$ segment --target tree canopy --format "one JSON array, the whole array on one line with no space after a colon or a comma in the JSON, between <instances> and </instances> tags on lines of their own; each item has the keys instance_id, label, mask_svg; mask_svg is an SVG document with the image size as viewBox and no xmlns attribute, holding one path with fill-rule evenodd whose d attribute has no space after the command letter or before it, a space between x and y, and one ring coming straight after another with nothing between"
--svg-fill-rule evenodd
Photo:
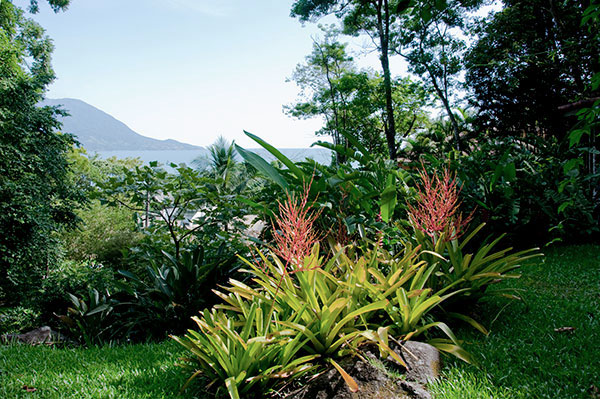
<instances>
[{"instance_id":1,"label":"tree canopy","mask_svg":"<svg viewBox=\"0 0 600 399\"><path fill-rule=\"evenodd\" d=\"M582 14L588 1L524 1L506 0L504 8L489 20L484 20L477 29L479 39L466 56L466 82L474 97L472 102L478 109L478 126L496 135L534 134L564 137L575 122L562 112L559 107L598 95L598 91L590 90L589 84L592 74L599 69L598 51L600 44L591 31L581 26Z\"/></svg>"},{"instance_id":2,"label":"tree canopy","mask_svg":"<svg viewBox=\"0 0 600 399\"><path fill-rule=\"evenodd\" d=\"M324 126L315 134L333 137L334 146L348 147L347 135L351 135L358 139L371 153L384 155L387 151L385 136L386 110L384 80L381 75L369 70L358 70L351 56L346 53L346 44L339 42L337 32L327 31L323 40L315 40L312 52L306 58L306 62L297 66L292 78L302 88L302 95L299 101L284 108L290 116L301 118L323 117L325 121ZM429 94L422 85L407 78L395 79L391 82L393 110L396 126L395 143L400 143L422 126L427 114L424 108L429 102ZM337 153L337 162L344 162L341 153Z\"/></svg>"},{"instance_id":3,"label":"tree canopy","mask_svg":"<svg viewBox=\"0 0 600 399\"><path fill-rule=\"evenodd\" d=\"M68 176L69 165L66 156L75 142L72 136L57 132L60 127L57 116L63 113L56 108L36 106L42 99L47 86L54 80L54 74L50 63L53 46L50 40L38 24L24 16L24 12L9 1L1 1L0 6L0 200L1 208L0 223L0 289L5 296L10 292L19 295L38 278L54 259L58 248L54 233L63 226L75 223L75 205L83 200L80 192L72 185ZM51 1L51 5L57 10L65 7L67 2ZM16 297L8 297L8 301L14 301Z\"/></svg>"},{"instance_id":4,"label":"tree canopy","mask_svg":"<svg viewBox=\"0 0 600 399\"><path fill-rule=\"evenodd\" d=\"M304 21L317 19L330 13L334 13L342 20L344 33L354 35L365 33L371 37L379 53L383 76L383 92L385 104L384 113L384 132L390 159L396 158L398 146L395 139L396 133L396 127L392 94L392 80L389 62L391 29L394 18L394 14L403 10L407 2L403 0L336 0L297 0L292 6L291 15Z\"/></svg>"}]
</instances>

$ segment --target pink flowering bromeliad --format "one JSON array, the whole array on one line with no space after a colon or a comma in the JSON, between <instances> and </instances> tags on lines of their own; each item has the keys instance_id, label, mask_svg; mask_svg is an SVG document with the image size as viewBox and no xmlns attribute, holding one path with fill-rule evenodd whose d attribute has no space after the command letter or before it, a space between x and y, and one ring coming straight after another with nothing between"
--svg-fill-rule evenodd
<instances>
[{"instance_id":1,"label":"pink flowering bromeliad","mask_svg":"<svg viewBox=\"0 0 600 399\"><path fill-rule=\"evenodd\" d=\"M304 270L304 258L310 254L313 247L319 240L319 236L314 227L314 223L320 215L320 211L313 211L308 201L309 192L313 180L303 186L303 191L299 199L293 194L287 193L287 198L283 203L278 201L279 213L272 225L275 232L274 237L275 245L272 251L284 261L290 272L293 273Z\"/></svg>"},{"instance_id":2,"label":"pink flowering bromeliad","mask_svg":"<svg viewBox=\"0 0 600 399\"><path fill-rule=\"evenodd\" d=\"M446 242L457 239L464 234L466 228L473 216L473 213L464 219L462 215L459 211L460 203L459 196L461 189L457 184L455 176L451 175L450 171L446 168L441 178L437 175L430 177L424 169L420 172L421 183L419 187L418 200L415 206L408 204L409 212L409 218L415 228L428 235L434 241L443 236Z\"/></svg>"}]
</instances>

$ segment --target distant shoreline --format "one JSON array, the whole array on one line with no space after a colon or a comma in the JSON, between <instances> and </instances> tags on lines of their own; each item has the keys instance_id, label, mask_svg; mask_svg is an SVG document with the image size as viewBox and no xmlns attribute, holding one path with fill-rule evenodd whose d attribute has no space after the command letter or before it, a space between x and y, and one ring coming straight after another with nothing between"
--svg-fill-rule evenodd
<instances>
[{"instance_id":1,"label":"distant shoreline","mask_svg":"<svg viewBox=\"0 0 600 399\"><path fill-rule=\"evenodd\" d=\"M88 150L88 154L95 154L104 159L112 157L123 158L140 158L144 163L148 163L152 161L157 161L162 164L174 163L178 165L184 163L188 166L195 166L191 163L198 158L205 159L208 165L210 154L208 150L203 148L191 150L141 150L137 151L131 150L93 151ZM331 151L323 148L289 148L285 149L279 149L284 155L294 161L303 161L307 158L313 159L319 163L327 165L331 163ZM256 153L269 162L276 159L263 148L254 148L249 150ZM238 155L238 160L242 160Z\"/></svg>"}]
</instances>

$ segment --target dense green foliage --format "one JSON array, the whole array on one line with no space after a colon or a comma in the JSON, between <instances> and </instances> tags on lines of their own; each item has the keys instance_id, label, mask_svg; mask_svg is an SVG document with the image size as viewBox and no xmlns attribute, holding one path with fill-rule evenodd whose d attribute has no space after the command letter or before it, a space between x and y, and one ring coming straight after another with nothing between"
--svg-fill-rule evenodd
<instances>
[{"instance_id":1,"label":"dense green foliage","mask_svg":"<svg viewBox=\"0 0 600 399\"><path fill-rule=\"evenodd\" d=\"M477 228L460 243L457 236L468 226L457 211L457 186L450 182L448 171L444 180L437 179L434 185L428 184L426 173L422 174L424 187L417 199L422 211L410 207L410 223L414 226L415 235L396 247L396 254L381 250L379 241L374 247L357 244L344 247L334 243L331 252L321 252L315 222L320 213L310 209L310 191L314 180L304 184L301 193L289 194L285 203L280 203L275 219L274 241L269 257L258 250L252 260L245 260L252 281L245 283L233 279L217 293L224 302L204 311L195 320L201 330L174 338L190 351L191 380L202 374L232 398L260 396L283 375L293 379L307 370L330 364L340 373L352 391L358 390L358 385L338 364L339 358L360 353L359 345L365 341L378 345L383 358L390 356L403 365L403 361L390 347L389 340L427 339L431 344L468 362L471 356L461 348L460 343L447 324L450 317L465 321L487 335L487 330L467 314L441 312L450 298L472 305L487 294L487 288L494 283L519 276L514 273L536 249L511 254L510 248L497 251L495 247L501 237L489 244L476 246L472 253L464 246L477 234ZM434 330L441 332L441 336L433 334Z\"/></svg>"},{"instance_id":2,"label":"dense green foliage","mask_svg":"<svg viewBox=\"0 0 600 399\"><path fill-rule=\"evenodd\" d=\"M74 206L83 199L67 178L68 172L67 154L74 142L71 136L58 133L54 130L60 127L56 118L60 111L52 107L36 107L54 76L50 63L52 44L39 25L24 16L23 12L7 0L0 4L0 204L2 211L0 215L0 299L13 304L28 295L47 269L57 263L58 243L54 232L62 226L71 224L75 221Z\"/></svg>"},{"instance_id":3,"label":"dense green foliage","mask_svg":"<svg viewBox=\"0 0 600 399\"><path fill-rule=\"evenodd\" d=\"M130 169L122 169L121 173L110 177L101 184L103 199L113 206L117 205L130 209L139 215L148 240L146 247L147 251L153 251L153 256L160 254L161 244L178 259L182 250L199 244L218 248L222 242L229 242L236 237L244 225L240 218L244 215L243 208L235 204L235 194L222 191L228 189L228 182L220 176L213 178L203 176L202 172L184 165L169 165L175 169L174 173L168 171L153 161L148 165L143 165Z\"/></svg>"},{"instance_id":4,"label":"dense green foliage","mask_svg":"<svg viewBox=\"0 0 600 399\"><path fill-rule=\"evenodd\" d=\"M29 308L25 308L20 306L8 308L0 308L0 334L17 333L24 329L31 329L36 327L40 317L39 313Z\"/></svg>"},{"instance_id":5,"label":"dense green foliage","mask_svg":"<svg viewBox=\"0 0 600 399\"><path fill-rule=\"evenodd\" d=\"M506 2L484 18L474 14L485 3L480 1L308 1L298 0L292 5L291 14L303 21L315 22L327 15L335 15L345 35L367 35L380 55L383 75L380 89L367 97L364 89L359 89L360 75L352 69L352 61L330 27L323 41L317 40L306 64L297 68L294 78L305 91L306 99L288 110L295 116L325 115L325 124L320 133L332 134L334 142L355 151L360 148L348 142L341 130L353 135L372 153L380 153L385 136L390 157L412 167L424 162L436 168L450 164L465 185L465 207L483 209L482 218L489 231L509 234L510 239L517 242L523 239L538 243L555 239L590 239L598 234L598 154L595 133L597 126L599 62L598 58L597 7L592 4L587 11L585 2ZM405 96L393 102L394 81L401 82L390 71L389 58L397 56L408 62L409 70L439 102L441 117L435 121L422 114L425 102L416 102L416 109L403 117L396 111L411 100ZM337 160L351 162L352 157L345 158L339 150ZM457 110L457 105L468 103L470 110ZM366 134L365 123L377 132ZM352 115L359 115L360 121L352 122ZM364 108L364 97L371 108ZM412 86L412 96L419 92Z\"/></svg>"},{"instance_id":6,"label":"dense green foliage","mask_svg":"<svg viewBox=\"0 0 600 399\"><path fill-rule=\"evenodd\" d=\"M76 211L79 221L77 228L63 231L60 237L64 248L65 258L79 262L98 264L115 268L124 267L126 255L130 249L137 246L143 236L137 229L136 213L124 206L109 206L101 201L103 195L99 187L111 177L120 175L124 168L129 169L142 164L138 159L100 159L97 155L89 156L84 149L73 149L69 154L70 170L69 179L78 187L85 192L89 201Z\"/></svg>"},{"instance_id":7,"label":"dense green foliage","mask_svg":"<svg viewBox=\"0 0 600 399\"><path fill-rule=\"evenodd\" d=\"M127 336L133 339L143 339L148 337L163 338L169 333L181 332L192 326L191 317L197 314L199 310L212 305L218 298L205 291L207 287L215 287L226 282L237 268L235 255L229 252L224 243L217 252L205 252L204 248L199 246L191 250L184 250L179 259L165 252L161 258L151 259L144 276L139 277L132 273L124 270L118 272L127 279L127 283L121 285L121 292L115 295L120 314L115 329L125 329Z\"/></svg>"},{"instance_id":8,"label":"dense green foliage","mask_svg":"<svg viewBox=\"0 0 600 399\"><path fill-rule=\"evenodd\" d=\"M588 1L551 2L539 1L506 1L504 8L489 20L481 24L478 33L479 39L467 56L467 86L473 91L478 113L477 123L492 135L543 135L564 138L574 123L573 118L566 117L559 107L594 96L594 91L589 90L588 83L593 73L598 71L600 66L597 54L600 44L592 32L598 29L598 25L589 30L581 26L582 15Z\"/></svg>"}]
</instances>

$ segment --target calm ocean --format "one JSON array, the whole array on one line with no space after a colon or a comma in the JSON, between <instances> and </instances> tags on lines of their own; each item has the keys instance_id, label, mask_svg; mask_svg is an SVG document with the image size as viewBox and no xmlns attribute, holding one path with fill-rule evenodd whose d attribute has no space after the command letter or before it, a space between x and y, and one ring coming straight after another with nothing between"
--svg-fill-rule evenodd
<instances>
[{"instance_id":1,"label":"calm ocean","mask_svg":"<svg viewBox=\"0 0 600 399\"><path fill-rule=\"evenodd\" d=\"M200 149L198 150L178 150L156 151L101 151L97 152L100 157L107 158L114 156L118 158L139 158L146 163L153 161L157 161L163 164L173 163L178 164L184 163L189 166L196 166L191 164L196 160L200 160L201 164L208 164L209 154L206 149ZM302 161L308 158L312 159L322 164L329 164L331 161L331 151L321 148L302 148L298 149L279 149L284 155L294 161ZM262 157L269 162L276 159L264 149L259 149L249 149Z\"/></svg>"}]
</instances>

